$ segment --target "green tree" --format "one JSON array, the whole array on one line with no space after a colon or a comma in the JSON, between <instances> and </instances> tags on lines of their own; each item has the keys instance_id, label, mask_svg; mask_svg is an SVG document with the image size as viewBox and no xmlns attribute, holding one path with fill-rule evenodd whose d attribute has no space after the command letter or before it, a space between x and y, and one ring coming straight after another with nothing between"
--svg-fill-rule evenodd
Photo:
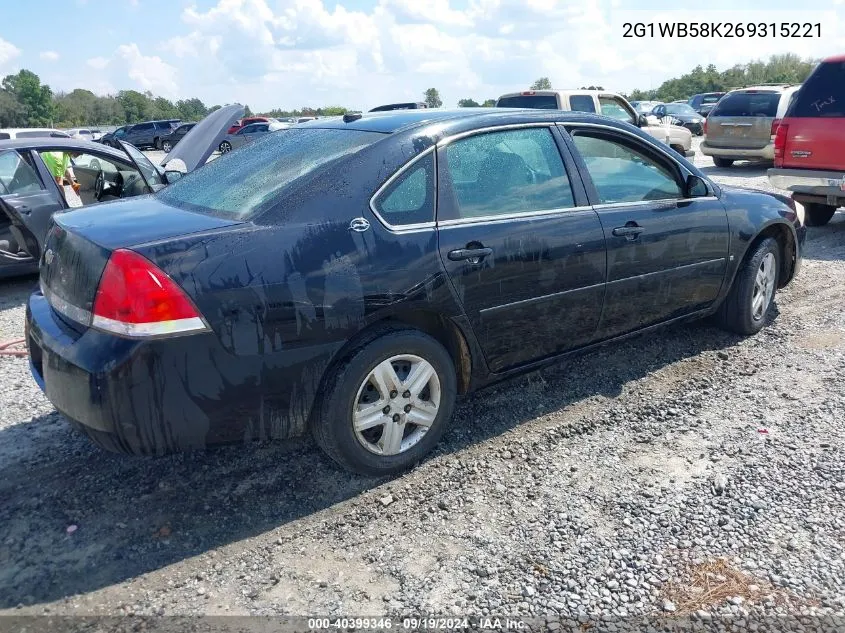
<instances>
[{"instance_id":1,"label":"green tree","mask_svg":"<svg viewBox=\"0 0 845 633\"><path fill-rule=\"evenodd\" d=\"M185 121L197 121L204 117L208 112L208 110L203 102L197 98L192 98L190 99L177 101L175 105L181 119Z\"/></svg>"},{"instance_id":2,"label":"green tree","mask_svg":"<svg viewBox=\"0 0 845 633\"><path fill-rule=\"evenodd\" d=\"M533 82L530 87L531 90L552 90L552 85L548 77L541 77Z\"/></svg>"},{"instance_id":3,"label":"green tree","mask_svg":"<svg viewBox=\"0 0 845 633\"><path fill-rule=\"evenodd\" d=\"M244 117L249 117L253 116L253 114L249 106L245 104L244 109Z\"/></svg>"},{"instance_id":4,"label":"green tree","mask_svg":"<svg viewBox=\"0 0 845 633\"><path fill-rule=\"evenodd\" d=\"M480 107L480 104L474 100L470 98L466 98L458 100L458 107Z\"/></svg>"},{"instance_id":5,"label":"green tree","mask_svg":"<svg viewBox=\"0 0 845 633\"><path fill-rule=\"evenodd\" d=\"M319 116L340 116L345 114L348 112L347 108L340 106L328 106L326 107L318 108L317 111Z\"/></svg>"},{"instance_id":6,"label":"green tree","mask_svg":"<svg viewBox=\"0 0 845 633\"><path fill-rule=\"evenodd\" d=\"M483 102L482 107L495 107L496 103L496 99L488 99Z\"/></svg>"},{"instance_id":7,"label":"green tree","mask_svg":"<svg viewBox=\"0 0 845 633\"><path fill-rule=\"evenodd\" d=\"M127 90L118 92L117 100L120 102L124 111L124 123L134 123L151 118L151 106L149 98L145 94L132 90Z\"/></svg>"},{"instance_id":8,"label":"green tree","mask_svg":"<svg viewBox=\"0 0 845 633\"><path fill-rule=\"evenodd\" d=\"M442 101L440 97L439 92L436 88L430 88L425 91L424 96L425 102L429 108L438 108L442 106Z\"/></svg>"},{"instance_id":9,"label":"green tree","mask_svg":"<svg viewBox=\"0 0 845 633\"><path fill-rule=\"evenodd\" d=\"M20 104L12 93L4 89L0 89L0 127L24 127L27 123L27 117L25 108Z\"/></svg>"},{"instance_id":10,"label":"green tree","mask_svg":"<svg viewBox=\"0 0 845 633\"><path fill-rule=\"evenodd\" d=\"M53 117L53 109L52 92L48 85L42 85L38 76L29 70L24 69L15 75L7 75L2 82L2 87L11 94L24 110L28 126L44 126L51 125Z\"/></svg>"}]
</instances>

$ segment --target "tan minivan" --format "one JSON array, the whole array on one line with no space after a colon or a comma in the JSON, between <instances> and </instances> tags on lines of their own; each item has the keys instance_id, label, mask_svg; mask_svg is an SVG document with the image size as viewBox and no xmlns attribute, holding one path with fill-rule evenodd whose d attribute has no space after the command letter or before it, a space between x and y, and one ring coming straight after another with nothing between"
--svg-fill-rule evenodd
<instances>
[{"instance_id":1,"label":"tan minivan","mask_svg":"<svg viewBox=\"0 0 845 633\"><path fill-rule=\"evenodd\" d=\"M704 139L700 147L702 154L712 157L716 167L730 167L735 160L757 160L772 161L774 157L774 138L777 121L785 115L787 108L800 86L777 85L744 88L731 91L721 98L706 118Z\"/></svg>"}]
</instances>

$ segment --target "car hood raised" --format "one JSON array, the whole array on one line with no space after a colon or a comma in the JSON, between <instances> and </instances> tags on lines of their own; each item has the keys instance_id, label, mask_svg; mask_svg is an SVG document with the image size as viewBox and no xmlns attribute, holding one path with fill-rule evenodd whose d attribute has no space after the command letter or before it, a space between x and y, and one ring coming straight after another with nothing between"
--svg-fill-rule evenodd
<instances>
[{"instance_id":1,"label":"car hood raised","mask_svg":"<svg viewBox=\"0 0 845 633\"><path fill-rule=\"evenodd\" d=\"M185 169L189 172L206 163L211 155L217 148L234 122L243 117L246 109L238 103L220 108L208 115L193 127L161 162L161 166L166 169L169 162L179 159L184 165Z\"/></svg>"}]
</instances>

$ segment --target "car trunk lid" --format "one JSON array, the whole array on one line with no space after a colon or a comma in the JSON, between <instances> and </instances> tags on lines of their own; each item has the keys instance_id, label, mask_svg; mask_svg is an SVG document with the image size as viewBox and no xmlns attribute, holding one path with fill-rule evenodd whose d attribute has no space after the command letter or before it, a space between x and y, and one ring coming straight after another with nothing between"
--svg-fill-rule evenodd
<instances>
[{"instance_id":1,"label":"car trunk lid","mask_svg":"<svg viewBox=\"0 0 845 633\"><path fill-rule=\"evenodd\" d=\"M170 207L149 196L120 202L103 204L86 210L56 215L53 225L47 234L40 264L41 290L56 311L81 326L89 326L99 282L111 254L115 249L136 247L143 244L232 226L241 222Z\"/></svg>"},{"instance_id":2,"label":"car trunk lid","mask_svg":"<svg viewBox=\"0 0 845 633\"><path fill-rule=\"evenodd\" d=\"M776 116L781 93L777 91L737 91L722 98L707 117L707 127L706 141L709 146L739 149L762 149L772 142L772 124Z\"/></svg>"}]
</instances>

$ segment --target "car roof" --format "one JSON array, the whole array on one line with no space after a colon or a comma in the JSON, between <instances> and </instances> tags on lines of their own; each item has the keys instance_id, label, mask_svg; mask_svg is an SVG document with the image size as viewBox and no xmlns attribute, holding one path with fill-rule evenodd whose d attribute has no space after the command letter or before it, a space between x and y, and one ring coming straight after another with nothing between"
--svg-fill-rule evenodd
<instances>
[{"instance_id":1,"label":"car roof","mask_svg":"<svg viewBox=\"0 0 845 633\"><path fill-rule=\"evenodd\" d=\"M62 130L54 128L49 128L33 127L31 128L0 128L0 132L8 133L29 132L57 132Z\"/></svg>"},{"instance_id":2,"label":"car roof","mask_svg":"<svg viewBox=\"0 0 845 633\"><path fill-rule=\"evenodd\" d=\"M7 149L60 149L75 150L83 152L89 151L107 154L127 160L127 156L124 152L99 143L78 139L55 137L34 137L30 138L14 139L0 141L0 150Z\"/></svg>"},{"instance_id":3,"label":"car roof","mask_svg":"<svg viewBox=\"0 0 845 633\"><path fill-rule=\"evenodd\" d=\"M351 121L342 117L323 119L307 124L307 128L332 129L348 129L391 134L430 126L438 131L433 137L468 130L505 125L546 121L561 122L597 122L606 123L610 121L620 124L618 120L589 113L529 108L507 108L479 107L472 108L399 110L369 113L364 113Z\"/></svg>"}]
</instances>

